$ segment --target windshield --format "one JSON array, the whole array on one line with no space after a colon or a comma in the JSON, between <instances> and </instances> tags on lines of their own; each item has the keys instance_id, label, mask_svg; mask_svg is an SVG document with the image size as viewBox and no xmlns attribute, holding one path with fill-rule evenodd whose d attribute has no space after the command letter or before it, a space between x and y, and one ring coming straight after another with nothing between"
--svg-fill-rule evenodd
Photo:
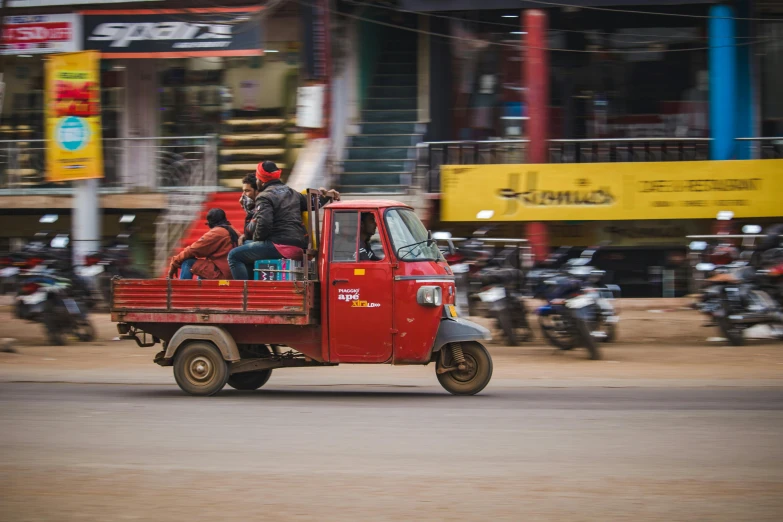
<instances>
[{"instance_id":1,"label":"windshield","mask_svg":"<svg viewBox=\"0 0 783 522\"><path fill-rule=\"evenodd\" d=\"M420 261L424 260L437 261L443 259L440 251L433 241L431 245L427 245L428 234L426 229L414 212L408 209L391 209L386 212L385 217L387 228L394 250L400 256L400 260L409 261ZM403 248L415 244L417 245L409 248ZM403 247L402 253L398 251Z\"/></svg>"}]
</instances>

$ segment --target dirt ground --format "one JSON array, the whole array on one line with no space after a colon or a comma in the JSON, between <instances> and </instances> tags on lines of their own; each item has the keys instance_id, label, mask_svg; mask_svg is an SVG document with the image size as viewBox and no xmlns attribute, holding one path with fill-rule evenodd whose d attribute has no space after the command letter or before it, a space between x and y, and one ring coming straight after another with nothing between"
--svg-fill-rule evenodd
<instances>
[{"instance_id":1,"label":"dirt ground","mask_svg":"<svg viewBox=\"0 0 783 522\"><path fill-rule=\"evenodd\" d=\"M659 385L661 380L678 381L677 385L688 385L685 381L692 380L694 385L728 385L734 382L747 386L783 384L783 342L772 339L750 339L744 347L733 347L717 340L717 328L705 328L703 316L689 307L688 299L622 300L618 302L621 318L617 343L602 343L603 361L588 361L584 349L561 353L543 342L540 332L536 330L534 340L517 347L507 347L494 340L489 346L494 362L493 384L497 385L546 386L579 379L581 385ZM130 341L118 341L115 327L106 314L93 317L99 340L91 343L74 343L64 347L47 347L42 325L15 320L7 308L0 312L0 338L15 338L15 353L0 353L0 380L31 380L89 382L171 382L170 368L161 368L150 362L159 347L141 349ZM323 379L354 384L376 379L386 382L414 380L435 375L431 367L351 366L306 370L317 380ZM490 327L491 320L471 318ZM277 375L288 376L292 370L280 370Z\"/></svg>"}]
</instances>

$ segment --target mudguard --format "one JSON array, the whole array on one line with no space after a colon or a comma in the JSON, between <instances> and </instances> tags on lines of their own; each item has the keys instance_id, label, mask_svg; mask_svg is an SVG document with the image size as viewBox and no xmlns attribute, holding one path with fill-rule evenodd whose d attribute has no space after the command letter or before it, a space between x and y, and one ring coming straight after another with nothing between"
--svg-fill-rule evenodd
<instances>
[{"instance_id":1,"label":"mudguard","mask_svg":"<svg viewBox=\"0 0 783 522\"><path fill-rule=\"evenodd\" d=\"M222 327L201 325L188 325L180 328L171 339L166 348L164 358L169 359L173 358L178 348L183 344L189 341L196 340L200 340L212 342L219 350L226 361L236 361L240 360L240 354L236 343L232 336Z\"/></svg>"},{"instance_id":2,"label":"mudguard","mask_svg":"<svg viewBox=\"0 0 783 522\"><path fill-rule=\"evenodd\" d=\"M447 319L443 318L440 323L439 328L434 343L432 351L436 352L449 343L476 340L483 340L487 341L492 339L490 331L482 326L467 320L459 318Z\"/></svg>"}]
</instances>

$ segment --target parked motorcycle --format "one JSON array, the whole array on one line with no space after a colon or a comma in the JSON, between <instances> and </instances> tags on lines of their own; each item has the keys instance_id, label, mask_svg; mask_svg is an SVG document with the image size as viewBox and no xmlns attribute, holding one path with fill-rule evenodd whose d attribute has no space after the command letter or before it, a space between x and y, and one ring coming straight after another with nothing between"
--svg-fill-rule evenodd
<instances>
[{"instance_id":1,"label":"parked motorcycle","mask_svg":"<svg viewBox=\"0 0 783 522\"><path fill-rule=\"evenodd\" d=\"M711 275L707 279L707 285L697 306L701 312L708 316L711 321L703 326L718 326L729 343L734 346L741 346L745 343L744 330L756 325L765 324L777 330L779 337L783 326L783 311L778 303L765 291L758 286L758 276L754 268L743 262L736 262L719 268L710 263L699 263L696 269Z\"/></svg>"},{"instance_id":2,"label":"parked motorcycle","mask_svg":"<svg viewBox=\"0 0 783 522\"><path fill-rule=\"evenodd\" d=\"M94 340L95 330L89 320L89 301L85 299L84 290L77 282L76 286L71 279L57 275L53 269L26 271L20 275L19 289L15 301L15 315L20 319L42 323L46 329L49 340L53 345L65 345L69 334L75 335L80 341L87 342Z\"/></svg>"},{"instance_id":3,"label":"parked motorcycle","mask_svg":"<svg viewBox=\"0 0 783 522\"><path fill-rule=\"evenodd\" d=\"M91 286L100 296L106 306L111 302L112 280L116 275L123 278L142 279L150 278L147 274L133 267L129 249L127 245L119 244L87 255L84 266L78 268L77 273L86 280L91 282Z\"/></svg>"},{"instance_id":4,"label":"parked motorcycle","mask_svg":"<svg viewBox=\"0 0 783 522\"><path fill-rule=\"evenodd\" d=\"M485 306L487 316L495 319L497 327L501 330L506 344L510 346L517 346L520 341L525 342L533 339L533 333L528 321L525 299L521 290L524 277L521 270L513 268L496 268L481 271L480 278L483 289L476 295Z\"/></svg>"},{"instance_id":5,"label":"parked motorcycle","mask_svg":"<svg viewBox=\"0 0 783 522\"><path fill-rule=\"evenodd\" d=\"M596 341L610 342L616 339L619 318L611 301L619 295L620 289L617 285L596 286L605 273L593 268L590 263L596 250L585 250L581 257L569 260L558 271L548 268L532 271L529 275L533 295L538 298L545 299L547 304L538 308L537 313L542 333L549 343L561 350L570 350L580 346L585 347L593 360L601 359L601 354Z\"/></svg>"}]
</instances>

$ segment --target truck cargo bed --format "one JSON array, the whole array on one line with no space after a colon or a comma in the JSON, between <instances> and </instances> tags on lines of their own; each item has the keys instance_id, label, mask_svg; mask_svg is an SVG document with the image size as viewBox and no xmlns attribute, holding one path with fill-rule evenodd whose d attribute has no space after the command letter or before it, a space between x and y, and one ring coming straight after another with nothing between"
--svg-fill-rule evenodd
<instances>
[{"instance_id":1,"label":"truck cargo bed","mask_svg":"<svg viewBox=\"0 0 783 522\"><path fill-rule=\"evenodd\" d=\"M319 314L315 313L317 285L316 281L260 281L156 279L152 280L114 279L113 284L113 293L111 309L113 320L125 322L161 322L233 324L288 324L305 325L317 323Z\"/></svg>"}]
</instances>

